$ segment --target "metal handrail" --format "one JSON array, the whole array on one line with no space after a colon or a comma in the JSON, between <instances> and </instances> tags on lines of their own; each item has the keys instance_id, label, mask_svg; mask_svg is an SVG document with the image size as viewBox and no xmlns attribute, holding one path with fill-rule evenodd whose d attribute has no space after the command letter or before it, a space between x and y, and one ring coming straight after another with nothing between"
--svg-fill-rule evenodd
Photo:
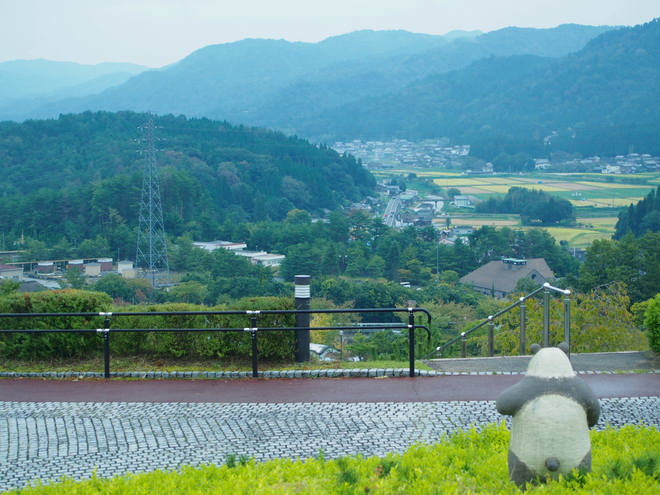
<instances>
[{"instance_id":1,"label":"metal handrail","mask_svg":"<svg viewBox=\"0 0 660 495\"><path fill-rule=\"evenodd\" d=\"M462 357L466 358L466 344L467 336L487 324L489 325L489 356L493 358L494 350L494 320L519 306L521 310L520 323L520 355L525 355L526 338L525 335L525 301L544 291L544 324L543 347L549 347L549 295L551 290L565 295L564 304L564 340L569 347L569 356L570 354L570 297L571 291L562 289L552 286L548 283L544 283L544 285L527 295L519 298L519 300L495 314L489 316L483 321L470 329L429 353L421 359L427 359L436 354L442 355L442 350L461 340L462 344Z\"/></svg>"},{"instance_id":2,"label":"metal handrail","mask_svg":"<svg viewBox=\"0 0 660 495\"><path fill-rule=\"evenodd\" d=\"M0 330L0 334L23 333L98 333L104 336L104 378L110 378L110 355L109 340L111 332L246 332L250 332L252 336L252 359L253 377L258 377L258 368L257 333L267 331L346 330L359 330L364 328L356 325L316 327L307 326L285 327L257 327L257 319L258 315L269 315L343 313L385 313L407 312L409 316L407 324L388 326L389 329L409 329L409 351L410 365L409 376L414 377L415 329L426 329L429 343L431 339L431 332L427 325L414 325L414 313L421 312L427 315L427 324L431 325L432 315L426 308L407 308L390 308L295 310L254 310L208 311L154 312L96 312L74 313L8 313L0 314L0 318L72 317L104 317L103 329L18 329ZM184 328L148 329L128 329L110 328L110 317L151 316L209 316L230 315L243 315L251 317L250 326L242 328Z\"/></svg>"}]
</instances>

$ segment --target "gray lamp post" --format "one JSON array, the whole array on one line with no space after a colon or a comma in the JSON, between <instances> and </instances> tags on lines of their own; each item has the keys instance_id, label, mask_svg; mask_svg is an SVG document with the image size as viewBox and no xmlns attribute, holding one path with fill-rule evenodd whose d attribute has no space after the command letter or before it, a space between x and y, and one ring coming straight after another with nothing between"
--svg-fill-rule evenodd
<instances>
[{"instance_id":1,"label":"gray lamp post","mask_svg":"<svg viewBox=\"0 0 660 495\"><path fill-rule=\"evenodd\" d=\"M310 357L310 313L304 313L302 314L296 314L296 327L307 328L304 330L295 330L296 349L295 358L297 363L309 361ZM310 310L310 283L311 277L308 275L295 275L294 279L295 291L295 304L296 310Z\"/></svg>"}]
</instances>

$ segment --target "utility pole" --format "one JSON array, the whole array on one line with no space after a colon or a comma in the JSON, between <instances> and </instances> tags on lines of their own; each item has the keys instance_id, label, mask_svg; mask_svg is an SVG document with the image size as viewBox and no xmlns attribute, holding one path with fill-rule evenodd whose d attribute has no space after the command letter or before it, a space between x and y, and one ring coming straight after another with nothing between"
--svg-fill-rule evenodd
<instances>
[{"instance_id":1,"label":"utility pole","mask_svg":"<svg viewBox=\"0 0 660 495\"><path fill-rule=\"evenodd\" d=\"M151 114L149 114L148 122L139 128L147 133L143 140L146 144L146 148L139 150L141 154L146 152L147 162L144 170L139 219L139 225L136 260L137 275L150 281L152 287L167 286L171 285L165 233L156 162L155 129Z\"/></svg>"}]
</instances>

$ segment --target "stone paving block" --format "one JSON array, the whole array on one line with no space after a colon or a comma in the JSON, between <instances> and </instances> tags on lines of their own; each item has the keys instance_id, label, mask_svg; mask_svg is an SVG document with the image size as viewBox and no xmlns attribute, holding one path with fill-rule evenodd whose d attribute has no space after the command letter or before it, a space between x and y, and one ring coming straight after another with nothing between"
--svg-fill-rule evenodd
<instances>
[{"instance_id":1,"label":"stone paving block","mask_svg":"<svg viewBox=\"0 0 660 495\"><path fill-rule=\"evenodd\" d=\"M124 403L62 403L58 402L24 403L0 402L0 491L23 487L36 480L56 480L65 475L78 479L88 478L95 468L101 477L162 469L178 469L185 464L194 465L201 461L222 463L228 453L245 454L261 460L283 457L304 459L316 456L321 448L328 458L360 454L367 456L399 452L416 443L433 443L445 434L474 425L478 431L490 423L500 423L503 417L496 412L494 400L465 402L335 404L331 403L266 404ZM618 427L628 424L644 424L660 428L660 397L639 397L618 399L601 399L601 417L595 429L604 430L607 424ZM401 374L409 370L398 369L391 371Z\"/></svg>"}]
</instances>

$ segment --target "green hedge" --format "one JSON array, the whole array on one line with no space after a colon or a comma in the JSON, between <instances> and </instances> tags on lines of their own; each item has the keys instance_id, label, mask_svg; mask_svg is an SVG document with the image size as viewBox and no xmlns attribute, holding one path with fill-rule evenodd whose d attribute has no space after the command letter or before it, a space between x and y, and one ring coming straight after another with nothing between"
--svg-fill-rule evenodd
<instances>
[{"instance_id":1,"label":"green hedge","mask_svg":"<svg viewBox=\"0 0 660 495\"><path fill-rule=\"evenodd\" d=\"M132 356L204 358L229 356L244 358L251 356L251 336L249 332L158 332L158 329L185 328L245 328L250 326L250 317L241 315L228 315L210 316L198 315L176 316L115 316L111 317L110 347L112 356ZM42 334L0 334L0 356L24 360L100 356L103 348L102 335L95 333L46 333ZM113 311L110 297L102 293L70 290L37 293L15 294L0 299L0 313L37 313L104 312ZM189 304L170 304L114 308L114 312L161 312L243 310L282 310L295 309L293 298L262 297L242 299L229 306L205 307ZM0 329L98 329L103 327L103 317L49 317L45 318L0 318ZM264 332L259 334L258 344L259 358L271 360L292 360L295 353L295 337L293 331L285 332ZM257 327L295 327L295 315L273 316L258 316ZM152 332L112 332L112 329L152 329Z\"/></svg>"},{"instance_id":2,"label":"green hedge","mask_svg":"<svg viewBox=\"0 0 660 495\"><path fill-rule=\"evenodd\" d=\"M30 487L12 493L31 494L155 494L199 494L203 493L244 494L398 494L415 495L438 494L505 494L524 493L508 480L507 459L509 432L503 424L487 426L480 434L475 431L461 432L442 439L435 446L419 445L411 447L403 454L384 457L324 459L322 453L315 459L290 461L282 459L259 463L231 455L226 457L226 465L219 466L209 465L199 468L185 467L179 472L173 471L128 475L105 480L95 477L78 483L69 479L55 485ZM543 485L529 487L526 493L563 494L625 494L660 493L659 469L660 433L654 428L628 426L621 429L592 432L593 472L589 474L574 473L566 478Z\"/></svg>"},{"instance_id":3,"label":"green hedge","mask_svg":"<svg viewBox=\"0 0 660 495\"><path fill-rule=\"evenodd\" d=\"M656 353L660 353L660 293L653 298L654 299L649 300L645 314L645 327L647 331L647 338L650 346Z\"/></svg>"},{"instance_id":4,"label":"green hedge","mask_svg":"<svg viewBox=\"0 0 660 495\"><path fill-rule=\"evenodd\" d=\"M111 333L111 352L115 355L145 355L170 358L223 357L229 356L246 358L251 356L251 332L154 332ZM111 328L131 328L150 329L179 328L235 328L242 329L250 326L250 318L246 315L223 315L215 316L193 315L173 316L132 316L112 317ZM283 332L264 332L258 334L258 350L260 359L275 360L293 360L295 353L295 336L293 331ZM209 310L286 310L295 309L293 298L262 297L242 299L228 307L203 308ZM121 308L121 312L166 312L199 311L201 306L179 303ZM295 315L273 316L258 316L257 327L295 327Z\"/></svg>"},{"instance_id":5,"label":"green hedge","mask_svg":"<svg viewBox=\"0 0 660 495\"><path fill-rule=\"evenodd\" d=\"M29 360L32 359L61 358L92 355L102 351L103 341L96 333L45 333L43 334L0 334L0 356ZM103 293L72 290L62 290L31 293L16 293L0 298L0 313L72 313L105 312L110 311L112 302L111 297ZM86 318L81 317L11 318L0 318L0 329L95 329L103 327L103 319L99 317Z\"/></svg>"}]
</instances>

